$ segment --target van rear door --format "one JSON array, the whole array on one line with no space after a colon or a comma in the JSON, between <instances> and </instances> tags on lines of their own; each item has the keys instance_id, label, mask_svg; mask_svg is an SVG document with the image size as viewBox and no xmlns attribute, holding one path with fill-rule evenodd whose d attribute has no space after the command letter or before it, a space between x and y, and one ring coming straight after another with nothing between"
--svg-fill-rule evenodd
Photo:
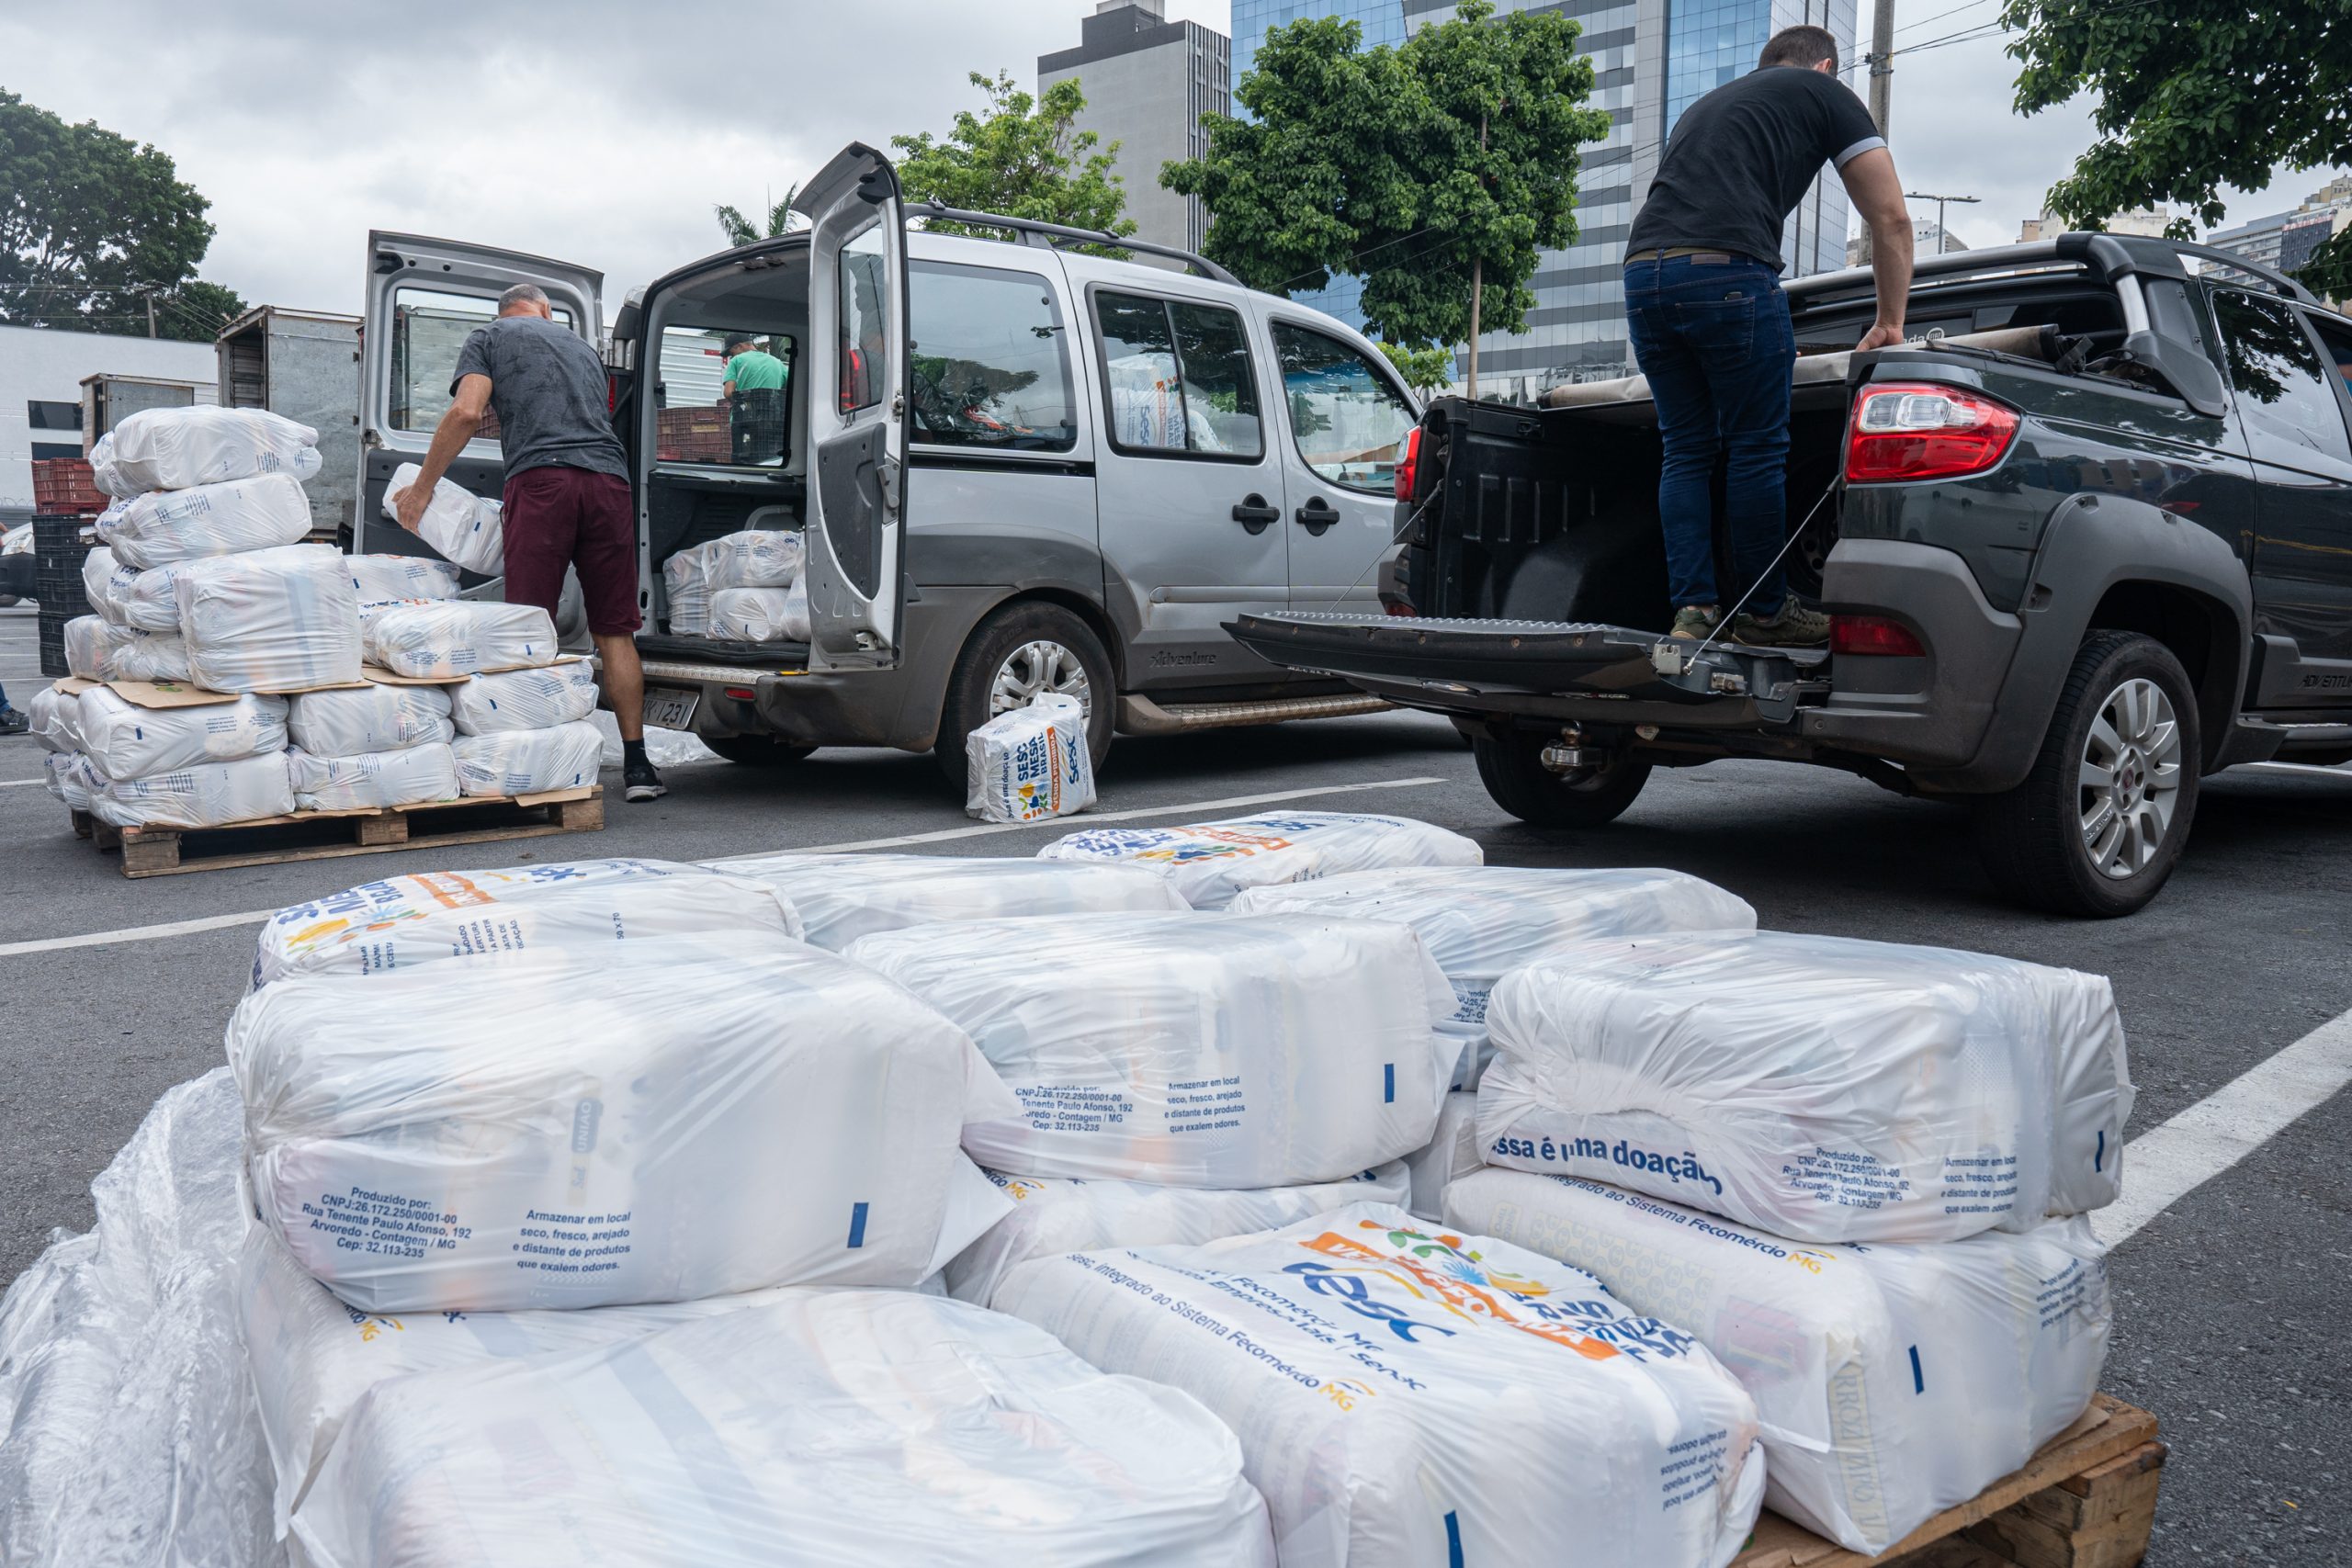
<instances>
[{"instance_id":1,"label":"van rear door","mask_svg":"<svg viewBox=\"0 0 2352 1568\"><path fill-rule=\"evenodd\" d=\"M900 621L905 592L903 505L908 429L908 271L903 212L896 173L883 154L853 142L801 187L793 206L811 221L808 350L805 355L811 463L806 503L806 580L810 625L809 668L888 669L901 661Z\"/></svg>"},{"instance_id":2,"label":"van rear door","mask_svg":"<svg viewBox=\"0 0 2352 1568\"><path fill-rule=\"evenodd\" d=\"M391 475L401 464L421 462L449 401L456 361L467 335L496 316L498 295L515 283L535 283L547 293L557 321L599 346L601 271L483 245L373 231L369 235L362 360L359 502L354 528L355 552L435 556L432 547L383 514L382 502ZM503 462L493 417L451 464L447 478L476 494L496 497L503 485Z\"/></svg>"}]
</instances>

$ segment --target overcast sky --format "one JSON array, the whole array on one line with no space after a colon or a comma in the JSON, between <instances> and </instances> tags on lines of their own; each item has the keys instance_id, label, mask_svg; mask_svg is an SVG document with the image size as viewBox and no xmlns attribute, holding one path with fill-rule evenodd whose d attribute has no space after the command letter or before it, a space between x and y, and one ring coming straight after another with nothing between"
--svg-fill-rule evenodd
<instances>
[{"instance_id":1,"label":"overcast sky","mask_svg":"<svg viewBox=\"0 0 2352 1568\"><path fill-rule=\"evenodd\" d=\"M0 85L74 121L87 118L164 150L211 203L218 233L202 272L254 301L343 310L357 309L368 230L380 228L479 241L603 268L607 299L719 245L712 204L760 208L853 139L884 147L892 133L944 130L955 110L978 101L965 73L1005 68L1032 87L1038 53L1076 44L1088 0L879 0L847 6L795 0L752 6L575 0L562 6L413 0L395 9L288 0L81 2L74 6L13 6L0 13ZM2091 136L2078 107L2021 120L2009 111L2013 69L1996 39L1905 54L1897 60L1893 147L1908 188L1982 196L1981 207L1953 209L1951 231L1973 245L2007 242ZM1925 42L1996 14L1995 0L1939 18L1960 0L1898 0L1899 44ZM2288 175L2232 206L2233 220L2292 206L2325 175ZM1169 0L1169 14L1227 28L1229 0Z\"/></svg>"}]
</instances>

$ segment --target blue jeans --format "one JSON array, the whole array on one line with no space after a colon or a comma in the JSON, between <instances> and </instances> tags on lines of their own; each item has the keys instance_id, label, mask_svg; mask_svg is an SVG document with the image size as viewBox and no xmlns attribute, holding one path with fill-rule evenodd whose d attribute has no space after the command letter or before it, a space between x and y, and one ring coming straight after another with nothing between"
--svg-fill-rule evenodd
<instances>
[{"instance_id":1,"label":"blue jeans","mask_svg":"<svg viewBox=\"0 0 2352 1568\"><path fill-rule=\"evenodd\" d=\"M1785 599L1784 576L1771 564L1786 538L1785 491L1794 345L1789 309L1776 273L1763 264L1735 255L1727 264L1683 256L1628 263L1623 276L1631 344L1656 402L1663 450L1658 498L1673 605L1729 604L1715 585L1711 483L1719 453L1727 457L1725 523L1739 588L1754 585L1747 611L1763 616L1777 613Z\"/></svg>"}]
</instances>

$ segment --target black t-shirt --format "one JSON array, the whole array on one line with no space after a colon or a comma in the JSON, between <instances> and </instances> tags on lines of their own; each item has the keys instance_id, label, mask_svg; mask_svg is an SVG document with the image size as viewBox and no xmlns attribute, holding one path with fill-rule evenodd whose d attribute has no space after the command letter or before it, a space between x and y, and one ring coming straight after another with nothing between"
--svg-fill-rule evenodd
<instances>
[{"instance_id":1,"label":"black t-shirt","mask_svg":"<svg viewBox=\"0 0 2352 1568\"><path fill-rule=\"evenodd\" d=\"M1842 167L1852 156L1885 145L1871 118L1855 94L1826 73L1792 66L1770 66L1712 90L1685 109L1674 127L1646 198L1628 234L1628 253L1688 246L1740 253L1781 271L1782 226L1826 161Z\"/></svg>"},{"instance_id":2,"label":"black t-shirt","mask_svg":"<svg viewBox=\"0 0 2352 1568\"><path fill-rule=\"evenodd\" d=\"M595 349L575 332L542 317L517 315L502 317L473 332L464 342L452 375L451 394L466 374L482 374L492 380L491 404L498 418L504 472L507 479L537 467L565 466L628 479L625 454L610 421L606 370Z\"/></svg>"}]
</instances>

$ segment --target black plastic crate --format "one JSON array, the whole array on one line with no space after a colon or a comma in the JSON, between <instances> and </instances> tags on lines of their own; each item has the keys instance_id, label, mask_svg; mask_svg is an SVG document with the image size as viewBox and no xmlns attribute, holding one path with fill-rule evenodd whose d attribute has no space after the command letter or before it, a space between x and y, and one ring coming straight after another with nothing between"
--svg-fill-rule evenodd
<instances>
[{"instance_id":1,"label":"black plastic crate","mask_svg":"<svg viewBox=\"0 0 2352 1568\"><path fill-rule=\"evenodd\" d=\"M91 547L92 541L83 536L90 520L80 516L35 513L31 520L34 531L35 554L46 562L54 558L61 562L69 557L77 571L80 560Z\"/></svg>"},{"instance_id":2,"label":"black plastic crate","mask_svg":"<svg viewBox=\"0 0 2352 1568\"><path fill-rule=\"evenodd\" d=\"M47 677L63 677L72 673L66 659L63 634L64 624L74 616L56 613L43 605L37 615L37 639L40 671Z\"/></svg>"}]
</instances>

